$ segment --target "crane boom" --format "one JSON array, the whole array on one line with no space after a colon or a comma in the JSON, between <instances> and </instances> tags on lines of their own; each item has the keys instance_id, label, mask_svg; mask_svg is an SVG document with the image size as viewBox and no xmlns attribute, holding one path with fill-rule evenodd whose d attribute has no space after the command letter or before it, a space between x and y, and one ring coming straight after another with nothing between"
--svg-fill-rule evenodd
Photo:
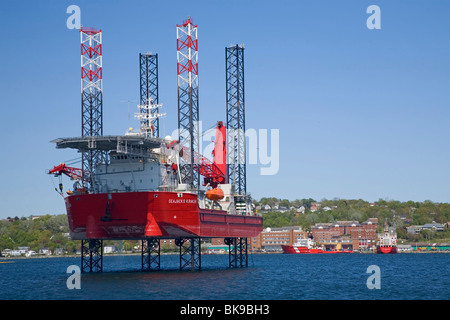
<instances>
[{"instance_id":1,"label":"crane boom","mask_svg":"<svg viewBox=\"0 0 450 320\"><path fill-rule=\"evenodd\" d=\"M82 169L71 167L66 166L65 163L60 163L60 164L56 166L52 169L48 171L48 174L54 174L55 176L59 176L62 174L64 174L68 176L73 180L81 180L83 176L82 173Z\"/></svg>"},{"instance_id":2,"label":"crane boom","mask_svg":"<svg viewBox=\"0 0 450 320\"><path fill-rule=\"evenodd\" d=\"M209 184L212 188L216 188L218 184L222 184L227 183L226 172L226 135L225 131L226 129L222 121L218 121L216 129L216 134L213 153L213 162L204 156L194 151L193 156L194 161L193 170L204 177L203 186ZM181 146L178 141L174 141L166 147L171 147L175 144L177 144L176 148L178 149L182 159L187 162L189 162L191 158L191 150L186 146Z\"/></svg>"}]
</instances>

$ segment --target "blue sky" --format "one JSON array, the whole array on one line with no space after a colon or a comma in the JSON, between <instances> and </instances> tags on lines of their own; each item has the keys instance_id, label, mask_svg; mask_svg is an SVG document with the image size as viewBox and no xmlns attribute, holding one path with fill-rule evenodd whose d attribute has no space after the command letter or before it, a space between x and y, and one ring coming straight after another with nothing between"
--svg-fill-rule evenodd
<instances>
[{"instance_id":1,"label":"blue sky","mask_svg":"<svg viewBox=\"0 0 450 320\"><path fill-rule=\"evenodd\" d=\"M133 117L128 121L128 106L120 100L139 100L138 54L150 50L159 54L160 101L167 115L161 127L164 134L170 134L177 124L176 57L176 24L190 16L199 28L199 66L200 114L204 127L212 127L217 120L225 120L225 47L237 43L245 43L245 79L247 128L280 130L280 169L276 175L260 176L260 165L248 165L247 187L255 199L271 196L293 200L298 198L331 199L336 197L372 201L383 199L448 202L450 194L450 43L450 2L441 0L421 1L348 0L344 1L177 1L19 1L3 0L0 4L1 75L0 82L0 119L2 143L1 154L0 217L65 213L63 200L53 189L58 180L45 174L45 170L60 162L79 157L74 150L57 150L49 141L58 137L79 136L81 132L79 31L66 28L67 7L73 3L81 8L81 24L103 29L104 134L123 134L129 126L138 126ZM381 8L381 30L368 30L366 8L374 4ZM65 184L68 188L72 183L66 178ZM138 109L132 104L131 115Z\"/></svg>"}]
</instances>

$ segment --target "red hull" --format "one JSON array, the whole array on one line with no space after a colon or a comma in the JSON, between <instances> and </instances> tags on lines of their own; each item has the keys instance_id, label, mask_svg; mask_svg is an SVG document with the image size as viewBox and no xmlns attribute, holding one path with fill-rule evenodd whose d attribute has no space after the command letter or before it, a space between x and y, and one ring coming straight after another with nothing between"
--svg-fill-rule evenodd
<instances>
[{"instance_id":1,"label":"red hull","mask_svg":"<svg viewBox=\"0 0 450 320\"><path fill-rule=\"evenodd\" d=\"M306 247L292 246L288 246L282 245L283 252L289 254L327 254L348 253L352 253L352 251L345 250L343 251L325 251L327 250L313 248L309 249Z\"/></svg>"},{"instance_id":2,"label":"red hull","mask_svg":"<svg viewBox=\"0 0 450 320\"><path fill-rule=\"evenodd\" d=\"M390 254L397 253L397 248L394 246L377 246L377 253L386 254Z\"/></svg>"},{"instance_id":3,"label":"red hull","mask_svg":"<svg viewBox=\"0 0 450 320\"><path fill-rule=\"evenodd\" d=\"M197 194L169 192L122 192L120 193L109 193L73 195L66 198L66 206L72 239L78 240L87 239L141 239L149 237L173 238L182 237L255 237L262 231L262 217L255 216L229 215L226 211L205 209L198 208Z\"/></svg>"}]
</instances>

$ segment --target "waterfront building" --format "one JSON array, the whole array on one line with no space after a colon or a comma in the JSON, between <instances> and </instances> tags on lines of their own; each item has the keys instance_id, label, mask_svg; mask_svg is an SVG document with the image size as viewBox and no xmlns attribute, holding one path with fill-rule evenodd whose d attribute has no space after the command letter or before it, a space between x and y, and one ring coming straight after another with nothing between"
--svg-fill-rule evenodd
<instances>
[{"instance_id":1,"label":"waterfront building","mask_svg":"<svg viewBox=\"0 0 450 320\"><path fill-rule=\"evenodd\" d=\"M361 223L354 221L338 221L334 223L323 223L317 224L312 227L312 236L315 241L321 243L329 242L330 241L343 236L349 236L351 240L357 240L358 247L362 247L372 245L376 239L376 231L378 227L378 218L371 218L366 221Z\"/></svg>"},{"instance_id":2,"label":"waterfront building","mask_svg":"<svg viewBox=\"0 0 450 320\"><path fill-rule=\"evenodd\" d=\"M251 238L250 249L255 252L262 251L270 252L275 251L282 251L281 245L293 245L297 240L312 237L315 242L329 249L334 249L338 248L349 249L364 251L372 250L376 243L378 220L377 218L371 218L361 223L357 221L338 221L334 223L318 223L313 226L310 233L303 230L301 226L294 226L275 228L266 228L256 237Z\"/></svg>"},{"instance_id":3,"label":"waterfront building","mask_svg":"<svg viewBox=\"0 0 450 320\"><path fill-rule=\"evenodd\" d=\"M272 228L267 228L262 231L258 236L250 239L250 249L255 252L262 251L271 252L282 251L281 245L291 245L301 239L308 237L308 233L302 230L302 227L298 226L286 226L288 227Z\"/></svg>"},{"instance_id":4,"label":"waterfront building","mask_svg":"<svg viewBox=\"0 0 450 320\"><path fill-rule=\"evenodd\" d=\"M411 245L412 246L412 250L416 252L446 252L450 251L450 243L416 243Z\"/></svg>"},{"instance_id":5,"label":"waterfront building","mask_svg":"<svg viewBox=\"0 0 450 320\"><path fill-rule=\"evenodd\" d=\"M398 244L397 247L397 251L400 252L412 252L412 250L413 250L411 245L407 244Z\"/></svg>"}]
</instances>

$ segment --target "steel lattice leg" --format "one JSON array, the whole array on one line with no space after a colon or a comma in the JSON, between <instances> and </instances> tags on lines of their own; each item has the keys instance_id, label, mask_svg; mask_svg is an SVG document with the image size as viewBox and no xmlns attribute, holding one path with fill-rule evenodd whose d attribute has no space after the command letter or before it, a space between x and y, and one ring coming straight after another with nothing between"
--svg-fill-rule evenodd
<instances>
[{"instance_id":1,"label":"steel lattice leg","mask_svg":"<svg viewBox=\"0 0 450 320\"><path fill-rule=\"evenodd\" d=\"M180 172L182 183L187 184L194 189L200 189L200 175L194 167L198 165L195 153L200 153L201 129L199 126L199 93L198 70L198 51L197 28L190 19L184 21L182 25L177 25L177 63L178 85L177 91L178 95L178 128L179 146L187 151L184 156L180 158Z\"/></svg>"},{"instance_id":2,"label":"steel lattice leg","mask_svg":"<svg viewBox=\"0 0 450 320\"><path fill-rule=\"evenodd\" d=\"M82 266L81 271L84 272L103 272L103 240L95 239L90 239L88 240L82 240L81 265Z\"/></svg>"},{"instance_id":3,"label":"steel lattice leg","mask_svg":"<svg viewBox=\"0 0 450 320\"><path fill-rule=\"evenodd\" d=\"M227 246L228 244L229 262L229 267L231 268L235 268L237 267L236 260L236 238L225 238L224 241Z\"/></svg>"},{"instance_id":4,"label":"steel lattice leg","mask_svg":"<svg viewBox=\"0 0 450 320\"><path fill-rule=\"evenodd\" d=\"M141 256L142 270L150 271L153 270L160 270L160 238L148 238L150 239L145 239L141 241Z\"/></svg>"},{"instance_id":5,"label":"steel lattice leg","mask_svg":"<svg viewBox=\"0 0 450 320\"><path fill-rule=\"evenodd\" d=\"M244 78L244 49L243 45L236 45L225 48L226 68L226 112L227 136L226 140L227 146L227 170L229 183L235 185L235 192L242 196L246 194L246 165L245 161L246 157L245 119L245 101Z\"/></svg>"},{"instance_id":6,"label":"steel lattice leg","mask_svg":"<svg viewBox=\"0 0 450 320\"><path fill-rule=\"evenodd\" d=\"M180 270L189 269L193 271L196 269L201 269L201 243L200 238L191 238L185 239L179 238L175 240L176 245L180 247Z\"/></svg>"},{"instance_id":7,"label":"steel lattice leg","mask_svg":"<svg viewBox=\"0 0 450 320\"><path fill-rule=\"evenodd\" d=\"M248 245L247 238L225 238L225 243L229 248L229 268L239 268L248 267Z\"/></svg>"},{"instance_id":8,"label":"steel lattice leg","mask_svg":"<svg viewBox=\"0 0 450 320\"><path fill-rule=\"evenodd\" d=\"M240 253L241 251L240 258L240 264L241 268L246 267L248 267L248 245L247 238L240 238Z\"/></svg>"}]
</instances>

